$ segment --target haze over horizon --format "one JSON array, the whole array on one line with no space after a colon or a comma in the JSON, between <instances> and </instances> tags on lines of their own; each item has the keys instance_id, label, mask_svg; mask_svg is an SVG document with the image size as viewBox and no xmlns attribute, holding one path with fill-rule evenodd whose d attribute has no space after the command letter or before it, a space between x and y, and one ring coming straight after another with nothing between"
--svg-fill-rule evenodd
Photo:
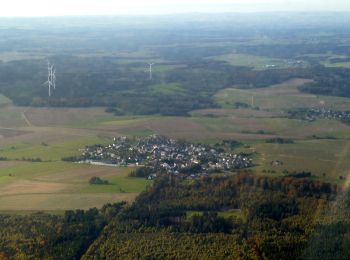
<instances>
[{"instance_id":1,"label":"haze over horizon","mask_svg":"<svg viewBox=\"0 0 350 260\"><path fill-rule=\"evenodd\" d=\"M307 1L299 0L202 0L150 0L146 2L137 0L121 1L123 0L64 0L54 3L50 1L40 0L25 1L21 0L14 0L12 1L3 3L0 13L0 17L29 17L52 16L71 16L94 15L149 15L179 13L188 13L197 12L210 13L233 12L272 12L276 11L303 12L327 12L350 11L350 2L346 0L336 0L332 1L324 0L311 0Z\"/></svg>"}]
</instances>

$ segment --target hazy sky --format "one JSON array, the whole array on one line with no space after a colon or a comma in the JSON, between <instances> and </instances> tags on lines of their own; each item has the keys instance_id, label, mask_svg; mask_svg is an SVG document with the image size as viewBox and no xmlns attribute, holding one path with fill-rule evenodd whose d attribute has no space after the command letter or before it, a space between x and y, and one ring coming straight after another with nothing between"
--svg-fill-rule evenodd
<instances>
[{"instance_id":1,"label":"hazy sky","mask_svg":"<svg viewBox=\"0 0 350 260\"><path fill-rule=\"evenodd\" d=\"M50 16L73 15L101 15L154 14L180 13L189 12L245 12L268 11L350 11L350 0L55 0L3 0L0 7L0 16Z\"/></svg>"}]
</instances>

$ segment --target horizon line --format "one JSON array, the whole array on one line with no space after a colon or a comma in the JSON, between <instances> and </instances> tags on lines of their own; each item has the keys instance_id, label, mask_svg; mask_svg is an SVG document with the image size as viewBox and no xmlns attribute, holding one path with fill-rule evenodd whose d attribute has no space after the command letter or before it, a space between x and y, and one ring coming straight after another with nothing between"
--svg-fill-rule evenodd
<instances>
[{"instance_id":1,"label":"horizon line","mask_svg":"<svg viewBox=\"0 0 350 260\"><path fill-rule=\"evenodd\" d=\"M311 11L301 10L299 11L295 10L291 11L283 10L271 10L269 11L236 11L214 12L199 12L201 11L196 12L192 11L186 12L176 12L152 13L154 14L149 13L131 14L133 13L127 14L72 14L64 15L66 14L59 15L61 14L53 15L25 15L1 16L0 14L0 19L4 19L27 18L68 18L89 17L148 17L160 17L170 15L189 15L193 14L198 15L220 15L224 14L226 15L233 14L231 15L238 14L270 14L275 13L286 14L331 14L346 13L350 13L350 10L334 10L330 11L326 10Z\"/></svg>"}]
</instances>

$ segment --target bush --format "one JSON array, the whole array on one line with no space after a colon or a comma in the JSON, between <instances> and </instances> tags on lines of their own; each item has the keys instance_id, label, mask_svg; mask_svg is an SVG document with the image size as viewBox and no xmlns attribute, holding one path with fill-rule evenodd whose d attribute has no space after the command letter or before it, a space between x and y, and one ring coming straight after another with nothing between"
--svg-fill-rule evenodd
<instances>
[{"instance_id":1,"label":"bush","mask_svg":"<svg viewBox=\"0 0 350 260\"><path fill-rule=\"evenodd\" d=\"M274 138L266 140L266 143L271 143L286 144L292 144L295 142L291 139L277 138Z\"/></svg>"},{"instance_id":2,"label":"bush","mask_svg":"<svg viewBox=\"0 0 350 260\"><path fill-rule=\"evenodd\" d=\"M300 178L307 178L312 176L312 174L313 173L304 171L302 172L294 172L286 175L289 177Z\"/></svg>"}]
</instances>

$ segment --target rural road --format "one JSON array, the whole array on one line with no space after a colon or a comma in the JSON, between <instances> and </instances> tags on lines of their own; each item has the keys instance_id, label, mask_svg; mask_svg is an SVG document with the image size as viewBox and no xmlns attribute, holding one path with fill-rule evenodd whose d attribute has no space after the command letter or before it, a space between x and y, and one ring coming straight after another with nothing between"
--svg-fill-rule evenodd
<instances>
[{"instance_id":1,"label":"rural road","mask_svg":"<svg viewBox=\"0 0 350 260\"><path fill-rule=\"evenodd\" d=\"M21 113L22 115L23 120L25 121L28 127L32 127L33 126L29 120L28 119L25 113L28 111L26 110Z\"/></svg>"}]
</instances>

